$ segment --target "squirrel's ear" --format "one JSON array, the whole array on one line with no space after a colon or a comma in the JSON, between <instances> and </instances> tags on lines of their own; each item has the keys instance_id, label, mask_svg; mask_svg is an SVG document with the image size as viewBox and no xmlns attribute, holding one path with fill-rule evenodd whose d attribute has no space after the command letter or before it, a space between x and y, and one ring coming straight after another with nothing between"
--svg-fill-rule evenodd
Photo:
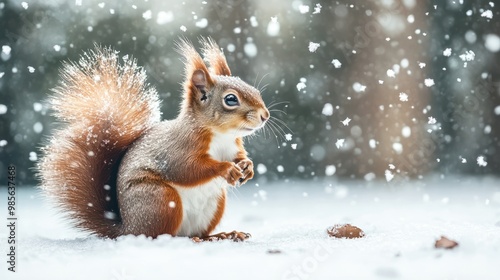
<instances>
[{"instance_id":1,"label":"squirrel's ear","mask_svg":"<svg viewBox=\"0 0 500 280\"><path fill-rule=\"evenodd\" d=\"M191 78L191 83L195 86L193 87L197 88L200 94L197 99L201 101L203 101L207 100L207 82L206 75L204 71L199 69L194 71Z\"/></svg>"},{"instance_id":2,"label":"squirrel's ear","mask_svg":"<svg viewBox=\"0 0 500 280\"><path fill-rule=\"evenodd\" d=\"M203 47L203 55L205 60L209 63L211 72L216 75L231 76L231 70L230 70L225 57L223 53L216 43L212 38L208 37L209 38L201 38L200 41Z\"/></svg>"},{"instance_id":3,"label":"squirrel's ear","mask_svg":"<svg viewBox=\"0 0 500 280\"><path fill-rule=\"evenodd\" d=\"M177 51L182 55L184 59L183 61L185 65L185 83L184 83L188 101L191 104L192 99L196 98L199 100L203 101L207 99L206 95L209 90L214 84L207 67L201 57L192 45L191 43L184 39L181 39L177 44Z\"/></svg>"}]
</instances>

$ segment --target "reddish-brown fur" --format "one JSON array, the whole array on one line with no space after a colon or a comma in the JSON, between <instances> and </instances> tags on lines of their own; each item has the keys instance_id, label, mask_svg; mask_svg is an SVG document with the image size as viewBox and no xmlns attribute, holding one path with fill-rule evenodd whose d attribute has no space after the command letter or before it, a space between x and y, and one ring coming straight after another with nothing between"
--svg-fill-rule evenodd
<instances>
[{"instance_id":1,"label":"reddish-brown fur","mask_svg":"<svg viewBox=\"0 0 500 280\"><path fill-rule=\"evenodd\" d=\"M221 197L220 197L218 202L217 209L211 222L205 233L204 232L203 236L208 236L215 228L219 223L221 220L224 213L226 200L226 195L225 191Z\"/></svg>"},{"instance_id":2,"label":"reddish-brown fur","mask_svg":"<svg viewBox=\"0 0 500 280\"><path fill-rule=\"evenodd\" d=\"M159 106L155 90L145 85L145 73L131 60L127 61L123 67L119 65L117 55L110 49L97 49L80 60L79 64L66 64L61 73L62 82L54 90L52 101L53 108L58 119L63 122L63 127L54 133L49 145L43 149L44 156L38 166L43 188L70 216L77 226L103 236L114 238L120 234L119 219L114 185L116 173L116 165L128 146L144 133L150 126L159 121ZM104 219L104 213L116 219Z\"/></svg>"},{"instance_id":3,"label":"reddish-brown fur","mask_svg":"<svg viewBox=\"0 0 500 280\"><path fill-rule=\"evenodd\" d=\"M235 185L241 179L242 184L253 177L253 164L248 158L240 136L235 139L238 151L233 161L218 161L208 154L215 131L224 133L250 118L253 122L269 118L269 113L259 95L255 95L256 90L241 82L236 94L246 101L248 108L257 111L249 118L247 111L242 115L234 114L224 116L224 111L215 107L215 114L211 115L202 110L205 103L201 102L203 95L219 86L221 92L226 89L216 82L223 81L231 72L222 53L211 39L203 41L204 46L203 53L211 68L206 66L202 58L188 42L181 41L178 47L185 60L184 99L179 117L182 122L188 121L196 133L188 134L189 149L186 153L168 156L175 161L174 168L168 169L168 174L162 171L145 168L127 169L118 177L118 168L124 167L120 160L132 162L138 158L127 159L128 152L141 137L160 126L159 103L156 92L145 83L146 77L144 71L136 65L135 61L127 59L121 64L116 53L110 49L99 48L83 57L78 64L66 64L61 73L61 80L51 101L57 118L62 124L43 151L44 155L38 166L42 187L68 214L78 227L100 236L113 238L125 234L143 234L154 237L165 233L176 235L183 221L183 203L176 187L192 188L205 184L218 177L223 177L229 185ZM217 202L217 209L203 235L209 235L219 223L224 213L226 196L225 189ZM124 181L117 190L117 179ZM170 135L171 139L175 141L176 135Z\"/></svg>"}]
</instances>

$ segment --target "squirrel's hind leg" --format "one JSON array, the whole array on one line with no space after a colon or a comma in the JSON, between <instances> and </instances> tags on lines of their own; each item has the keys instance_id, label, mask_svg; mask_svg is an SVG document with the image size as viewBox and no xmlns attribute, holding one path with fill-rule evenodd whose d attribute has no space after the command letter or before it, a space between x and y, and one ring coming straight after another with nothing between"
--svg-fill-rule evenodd
<instances>
[{"instance_id":1,"label":"squirrel's hind leg","mask_svg":"<svg viewBox=\"0 0 500 280\"><path fill-rule=\"evenodd\" d=\"M226 195L225 191L224 191L218 201L218 206L213 218L206 232L200 237L194 237L191 239L195 242L212 241L228 240L232 240L236 242L243 241L251 237L249 233L240 232L236 231L228 232L223 232L211 235L210 234L215 228L219 223L221 219L225 209L226 199Z\"/></svg>"},{"instance_id":2,"label":"squirrel's hind leg","mask_svg":"<svg viewBox=\"0 0 500 280\"><path fill-rule=\"evenodd\" d=\"M194 237L191 239L195 242L199 242L210 241L210 242L214 241L227 240L231 240L237 242L244 241L250 238L252 234L237 231L233 231L231 232L222 232L217 234L211 235L204 237Z\"/></svg>"},{"instance_id":3,"label":"squirrel's hind leg","mask_svg":"<svg viewBox=\"0 0 500 280\"><path fill-rule=\"evenodd\" d=\"M183 216L183 210L180 196L175 189L166 183L154 181L155 182L143 182L129 185L127 191L125 191L119 196L119 200L123 225L123 235L131 234L136 235L144 235L155 238L162 234L166 234L175 235L180 227Z\"/></svg>"}]
</instances>

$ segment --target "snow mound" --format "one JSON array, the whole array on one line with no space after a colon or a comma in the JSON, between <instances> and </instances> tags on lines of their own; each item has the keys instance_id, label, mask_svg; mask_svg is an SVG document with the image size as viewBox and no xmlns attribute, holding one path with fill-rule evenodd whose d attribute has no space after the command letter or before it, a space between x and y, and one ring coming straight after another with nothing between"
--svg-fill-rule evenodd
<instances>
[{"instance_id":1,"label":"snow mound","mask_svg":"<svg viewBox=\"0 0 500 280\"><path fill-rule=\"evenodd\" d=\"M141 236L124 236L115 241L89 237L70 228L64 222L33 189L18 189L19 220L17 257L19 266L16 273L7 272L5 261L0 274L0 279L237 279L456 279L496 279L500 257L500 185L498 179L454 178L400 182L397 175L389 182L373 180L369 182L349 181L336 181L334 176L323 180L270 184L249 184L231 192L225 218L217 231L240 230L251 233L250 241L238 243L227 241L211 243L194 243L187 238L160 237L154 240ZM340 223L348 223L360 227L367 235L359 239L336 239L328 237L326 228ZM442 234L456 241L460 244L452 250L434 249L434 243ZM7 239L4 234L0 238L3 257L6 249ZM0 205L4 210L6 201L2 198Z\"/></svg>"}]
</instances>

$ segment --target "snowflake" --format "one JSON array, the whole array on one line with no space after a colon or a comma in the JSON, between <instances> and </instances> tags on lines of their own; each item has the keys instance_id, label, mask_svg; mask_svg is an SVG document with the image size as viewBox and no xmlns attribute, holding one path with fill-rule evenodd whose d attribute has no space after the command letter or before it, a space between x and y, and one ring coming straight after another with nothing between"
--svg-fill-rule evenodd
<instances>
[{"instance_id":1,"label":"snowflake","mask_svg":"<svg viewBox=\"0 0 500 280\"><path fill-rule=\"evenodd\" d=\"M485 160L484 156L478 156L477 159L477 163L478 165L483 167L487 166L487 162Z\"/></svg>"},{"instance_id":2,"label":"snowflake","mask_svg":"<svg viewBox=\"0 0 500 280\"><path fill-rule=\"evenodd\" d=\"M338 59L333 59L331 63L333 64L335 68L340 68L342 64Z\"/></svg>"},{"instance_id":3,"label":"snowflake","mask_svg":"<svg viewBox=\"0 0 500 280\"><path fill-rule=\"evenodd\" d=\"M321 8L322 8L321 4L318 3L314 8L313 14L317 14L321 12Z\"/></svg>"},{"instance_id":4,"label":"snowflake","mask_svg":"<svg viewBox=\"0 0 500 280\"><path fill-rule=\"evenodd\" d=\"M404 102L408 101L408 95L406 93L402 92L399 94L399 97L400 101Z\"/></svg>"},{"instance_id":5,"label":"snowflake","mask_svg":"<svg viewBox=\"0 0 500 280\"><path fill-rule=\"evenodd\" d=\"M428 124L436 124L436 119L435 118L431 116L432 117L428 117Z\"/></svg>"},{"instance_id":6,"label":"snowflake","mask_svg":"<svg viewBox=\"0 0 500 280\"><path fill-rule=\"evenodd\" d=\"M451 56L452 52L452 49L451 48L447 48L443 51L443 55L447 57Z\"/></svg>"},{"instance_id":7,"label":"snowflake","mask_svg":"<svg viewBox=\"0 0 500 280\"><path fill-rule=\"evenodd\" d=\"M308 13L309 11L309 6L307 5L300 5L299 8L299 12L303 14Z\"/></svg>"},{"instance_id":8,"label":"snowflake","mask_svg":"<svg viewBox=\"0 0 500 280\"><path fill-rule=\"evenodd\" d=\"M389 170L385 170L385 177L387 182L389 182L394 178L394 174Z\"/></svg>"},{"instance_id":9,"label":"snowflake","mask_svg":"<svg viewBox=\"0 0 500 280\"><path fill-rule=\"evenodd\" d=\"M330 165L326 166L325 170L325 174L326 176L330 176L334 175L336 171L336 167L333 165Z\"/></svg>"},{"instance_id":10,"label":"snowflake","mask_svg":"<svg viewBox=\"0 0 500 280\"><path fill-rule=\"evenodd\" d=\"M324 104L324 106L322 110L322 114L326 116L330 116L334 114L333 113L334 109L332 104L328 103Z\"/></svg>"},{"instance_id":11,"label":"snowflake","mask_svg":"<svg viewBox=\"0 0 500 280\"><path fill-rule=\"evenodd\" d=\"M466 61L473 61L475 57L475 53L471 50L470 50L468 51L467 51L463 54L459 56L461 60L465 62Z\"/></svg>"},{"instance_id":12,"label":"snowflake","mask_svg":"<svg viewBox=\"0 0 500 280\"><path fill-rule=\"evenodd\" d=\"M481 15L481 17L483 17L491 19L493 18L493 14L491 10L488 10L484 11Z\"/></svg>"},{"instance_id":13,"label":"snowflake","mask_svg":"<svg viewBox=\"0 0 500 280\"><path fill-rule=\"evenodd\" d=\"M350 121L352 120L348 117L346 117L346 119L340 122L345 126L348 126Z\"/></svg>"},{"instance_id":14,"label":"snowflake","mask_svg":"<svg viewBox=\"0 0 500 280\"><path fill-rule=\"evenodd\" d=\"M424 82L424 84L428 87L430 87L434 85L435 84L433 79L427 78L429 79L425 79Z\"/></svg>"},{"instance_id":15,"label":"snowflake","mask_svg":"<svg viewBox=\"0 0 500 280\"><path fill-rule=\"evenodd\" d=\"M309 42L309 44L308 48L310 52L314 52L318 49L320 45L319 43Z\"/></svg>"},{"instance_id":16,"label":"snowflake","mask_svg":"<svg viewBox=\"0 0 500 280\"><path fill-rule=\"evenodd\" d=\"M338 149L339 149L344 145L345 139L337 139L336 143L335 144L337 148Z\"/></svg>"}]
</instances>

